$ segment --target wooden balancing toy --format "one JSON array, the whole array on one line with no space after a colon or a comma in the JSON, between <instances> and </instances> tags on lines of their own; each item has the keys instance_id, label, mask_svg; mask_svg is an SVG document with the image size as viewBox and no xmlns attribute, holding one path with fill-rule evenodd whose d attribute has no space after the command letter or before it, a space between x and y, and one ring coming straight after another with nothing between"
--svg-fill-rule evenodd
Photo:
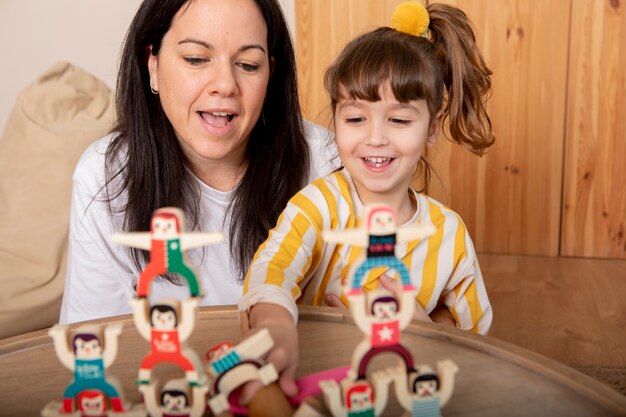
<instances>
[{"instance_id":1,"label":"wooden balancing toy","mask_svg":"<svg viewBox=\"0 0 626 417\"><path fill-rule=\"evenodd\" d=\"M74 373L74 379L64 391L62 403L54 402L48 403L41 413L43 417L71 416L81 417L86 416L121 416L132 417L146 416L145 412L141 406L135 407L124 402L120 384L112 377L106 375L106 370L115 360L118 350L118 338L122 330L122 324L112 324L104 327L104 332L100 326L81 326L72 335L70 343L68 345L68 326L55 325L47 333L52 337L56 355L64 366Z\"/></svg>"},{"instance_id":2,"label":"wooden balancing toy","mask_svg":"<svg viewBox=\"0 0 626 417\"><path fill-rule=\"evenodd\" d=\"M184 232L183 212L176 208L161 208L153 214L150 232L118 233L111 238L117 243L150 251L150 260L138 277L137 294L130 300L134 324L138 332L149 344L149 350L140 362L136 383L144 403L134 405L125 402L119 383L105 372L118 354L118 338L122 330L121 323L102 326L87 325L78 327L69 338L67 326L54 326L49 330L59 361L75 375L63 394L62 401L52 401L40 412L43 417L121 416L184 417L219 416L224 417L237 415L315 417L328 415L346 417L384 415L391 391L407 416L441 416L441 411L452 395L457 367L451 360L438 361L436 373L429 365L415 365L413 355L401 342L401 333L413 319L417 292L405 264L394 255L396 242L423 239L435 232L432 226L396 227L395 215L389 207L381 204L366 207L363 228L322 232L325 240L365 247L366 257L354 265L343 289L356 325L364 337L355 347L350 365L326 370L296 379L299 395L287 399L277 384L278 375L274 366L262 360L274 343L267 329L251 334L235 345L225 341L208 350L205 365L186 342L194 331L198 306L203 294L201 280L183 255L186 249L220 242L222 233ZM167 273L181 274L189 288L189 297L185 299L163 298L150 303L150 286L155 277ZM363 283L372 270L381 266L398 276L396 292L392 293L381 288L365 293ZM184 377L167 380L162 386L152 373L160 363L174 364L184 372ZM261 387L244 408L237 401L241 386L252 381ZM368 369L372 360L382 354L399 358L399 363L382 369Z\"/></svg>"}]
</instances>

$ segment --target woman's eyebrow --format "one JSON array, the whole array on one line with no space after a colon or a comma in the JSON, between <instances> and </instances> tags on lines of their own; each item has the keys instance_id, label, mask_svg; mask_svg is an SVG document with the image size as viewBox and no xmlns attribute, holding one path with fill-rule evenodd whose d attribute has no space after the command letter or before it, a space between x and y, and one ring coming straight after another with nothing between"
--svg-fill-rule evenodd
<instances>
[{"instance_id":1,"label":"woman's eyebrow","mask_svg":"<svg viewBox=\"0 0 626 417\"><path fill-rule=\"evenodd\" d=\"M197 44L206 48L206 49L213 50L215 49L213 45L209 43L202 40L191 38L187 38L178 42L179 46L181 44L190 43ZM246 44L238 48L238 51L243 52L252 49L257 49L265 54L266 52L262 45L258 44Z\"/></svg>"}]
</instances>

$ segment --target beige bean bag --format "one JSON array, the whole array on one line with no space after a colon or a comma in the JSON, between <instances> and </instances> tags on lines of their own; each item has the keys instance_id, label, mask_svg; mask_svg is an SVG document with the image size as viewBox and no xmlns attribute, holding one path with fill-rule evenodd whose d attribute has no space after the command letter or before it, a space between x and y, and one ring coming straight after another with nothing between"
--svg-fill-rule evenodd
<instances>
[{"instance_id":1,"label":"beige bean bag","mask_svg":"<svg viewBox=\"0 0 626 417\"><path fill-rule=\"evenodd\" d=\"M104 83L83 70L64 61L53 66L18 96L0 141L0 339L49 326L57 322L65 277L72 174L79 157L87 146L111 128L114 116L112 92Z\"/></svg>"}]
</instances>

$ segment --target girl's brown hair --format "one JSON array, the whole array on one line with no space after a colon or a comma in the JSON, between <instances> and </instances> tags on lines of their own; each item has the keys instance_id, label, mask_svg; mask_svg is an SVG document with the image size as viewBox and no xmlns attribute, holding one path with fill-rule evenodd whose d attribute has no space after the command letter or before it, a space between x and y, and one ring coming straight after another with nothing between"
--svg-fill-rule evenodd
<instances>
[{"instance_id":1,"label":"girl's brown hair","mask_svg":"<svg viewBox=\"0 0 626 417\"><path fill-rule=\"evenodd\" d=\"M427 8L430 17L429 38L407 34L387 27L382 27L364 34L349 42L327 71L325 75L325 87L331 98L331 109L334 114L337 103L345 94L347 98L371 101L380 101L380 87L388 81L396 99L401 102L425 98L432 120L442 110L443 120L447 120L451 140L466 147L474 153L481 155L494 143L491 122L486 110L486 103L491 87L490 72L477 46L474 33L466 14L458 8L443 4L430 4ZM430 169L426 160L422 158L426 175L426 185L430 176Z\"/></svg>"}]
</instances>

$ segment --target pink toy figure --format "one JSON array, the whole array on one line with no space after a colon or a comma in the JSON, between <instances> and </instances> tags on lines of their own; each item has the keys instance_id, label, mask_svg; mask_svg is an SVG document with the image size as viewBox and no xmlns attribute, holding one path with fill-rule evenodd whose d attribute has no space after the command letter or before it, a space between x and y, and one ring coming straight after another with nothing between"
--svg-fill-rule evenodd
<instances>
[{"instance_id":1,"label":"pink toy figure","mask_svg":"<svg viewBox=\"0 0 626 417\"><path fill-rule=\"evenodd\" d=\"M168 381L161 390L158 400L156 393L156 386L153 382L148 385L140 385L139 389L142 394L146 408L151 417L202 417L206 409L206 397L208 390L208 386L194 386L190 397L186 379L182 378Z\"/></svg>"},{"instance_id":2,"label":"pink toy figure","mask_svg":"<svg viewBox=\"0 0 626 417\"><path fill-rule=\"evenodd\" d=\"M168 207L155 210L151 224L151 232L116 233L111 237L114 243L138 248L150 251L150 261L140 275L137 286L137 297L147 297L150 284L155 277L168 272L180 274L185 278L189 286L192 297L201 296L200 284L194 271L184 260L183 251L196 247L220 242L224 236L221 232L205 233L198 232L190 233L184 233L184 219L183 212L177 208Z\"/></svg>"},{"instance_id":3,"label":"pink toy figure","mask_svg":"<svg viewBox=\"0 0 626 417\"><path fill-rule=\"evenodd\" d=\"M54 325L48 333L53 339L56 354L64 366L74 372L74 380L65 390L61 413L72 413L74 409L74 400L81 392L97 390L110 400L113 411L119 412L124 411L120 391L105 377L105 371L114 361L117 354L118 338L122 330L122 324L112 324L106 326L104 332L104 347L101 342L99 326L82 326L77 329L72 338L72 347L68 347L67 326Z\"/></svg>"},{"instance_id":4,"label":"pink toy figure","mask_svg":"<svg viewBox=\"0 0 626 417\"><path fill-rule=\"evenodd\" d=\"M148 301L144 298L134 298L130 300L133 311L133 315L135 326L142 337L151 343L151 352L145 356L141 363L139 372L138 383L143 384L149 384L152 368L159 363L164 362L176 364L183 369L190 385L203 385L206 378L197 371L202 368L200 360L194 351L186 346L185 342L191 334L195 325L196 313L196 308L199 302L198 298L193 297L182 301L182 315L181 312L181 301L171 298L161 299L151 308L148 317Z\"/></svg>"}]
</instances>

